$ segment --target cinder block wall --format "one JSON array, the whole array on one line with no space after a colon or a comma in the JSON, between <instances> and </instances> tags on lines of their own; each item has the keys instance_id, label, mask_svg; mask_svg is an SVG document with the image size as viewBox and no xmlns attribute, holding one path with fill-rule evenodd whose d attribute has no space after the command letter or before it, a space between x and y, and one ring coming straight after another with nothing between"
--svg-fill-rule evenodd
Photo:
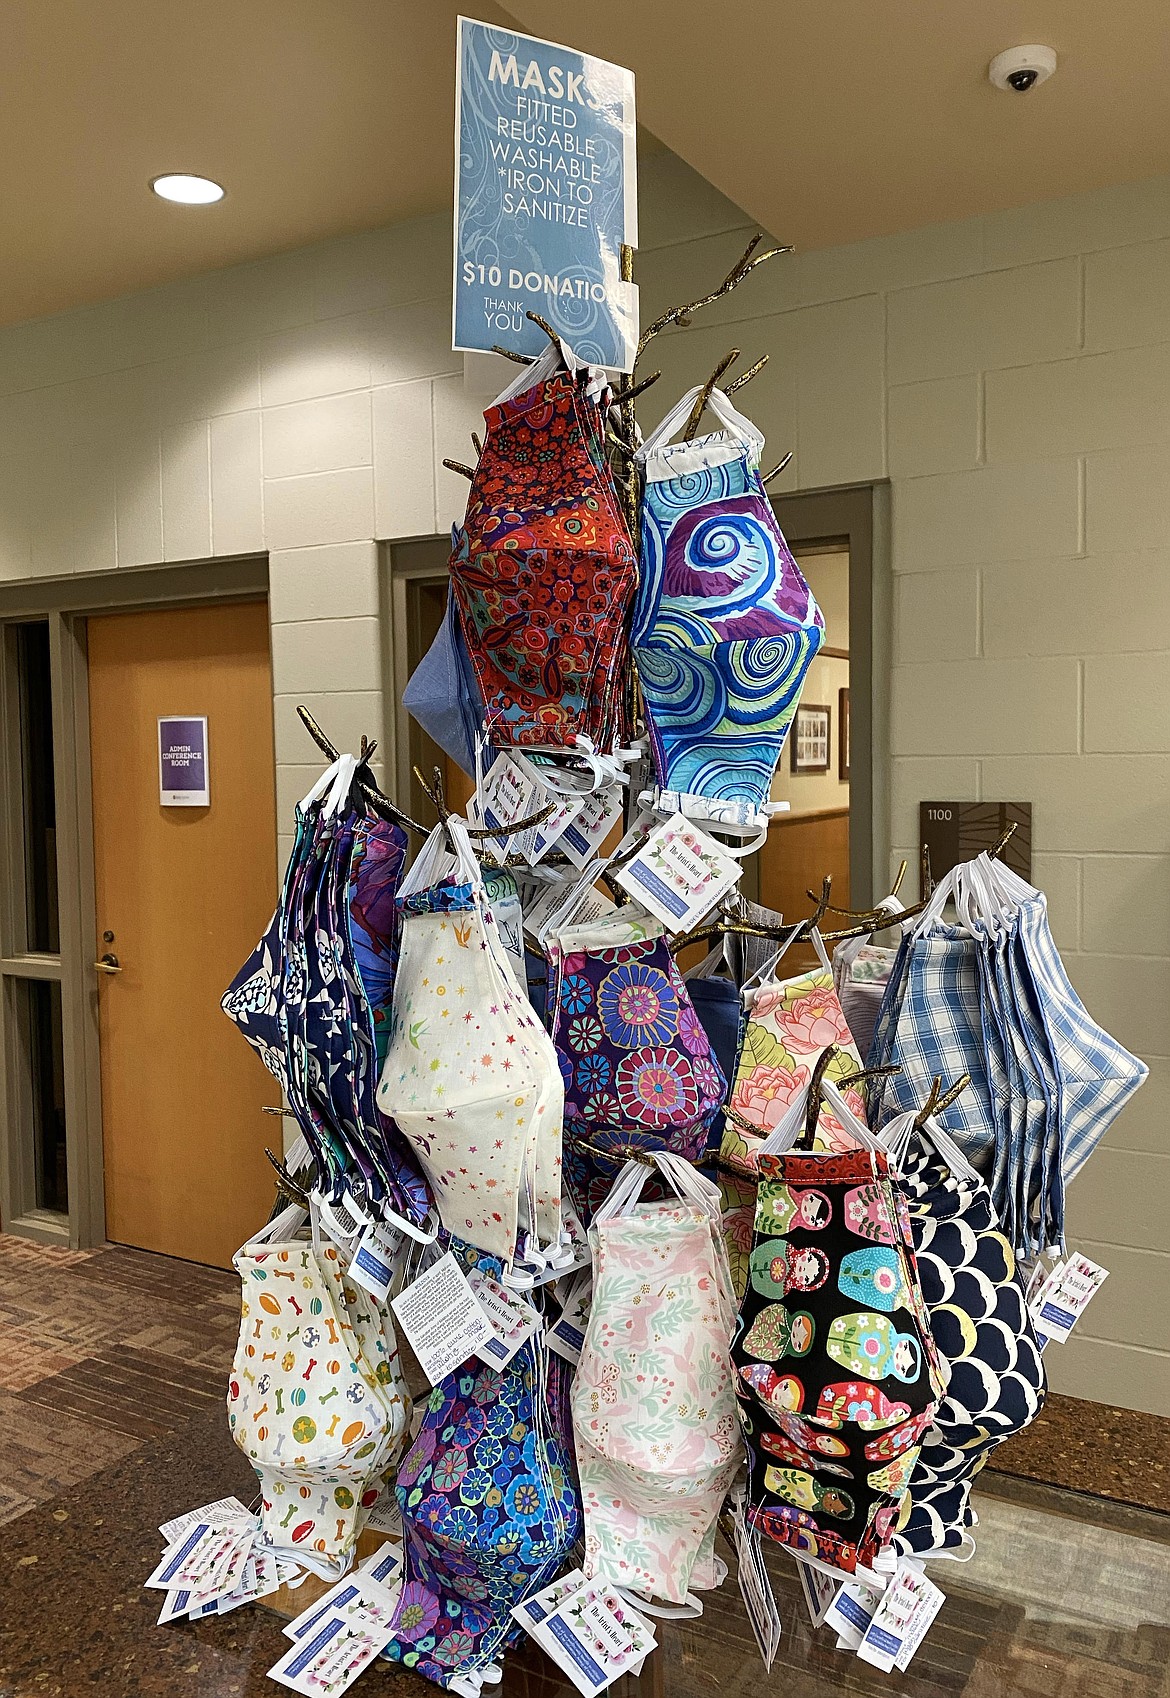
<instances>
[{"instance_id":1,"label":"cinder block wall","mask_svg":"<svg viewBox=\"0 0 1170 1698\"><path fill-rule=\"evenodd\" d=\"M892 479L894 595L891 744L883 759L892 801L891 861L914 850L920 797L1027 798L1035 803L1036 867L1072 977L1094 1013L1151 1064L1151 1079L1069 1195L1073 1239L1113 1270L1075 1342L1050 1352L1054 1384L1068 1392L1160 1412L1170 1404L1170 1260L1161 1223L1170 1199L1170 179L1157 179L980 219L775 261L685 331L661 337L653 358L665 375L643 411L649 422L733 344L773 362L741 397L777 453L795 450L782 489ZM343 744L385 722L377 542L441 534L460 513L467 485L438 462L463 457L480 410L449 347L450 225L441 216L331 243L0 332L0 578L29 579L268 550L281 827L316 771L292 707L305 698ZM667 153L643 168L639 276L644 316L705 290L726 271L751 230L745 214Z\"/></svg>"}]
</instances>

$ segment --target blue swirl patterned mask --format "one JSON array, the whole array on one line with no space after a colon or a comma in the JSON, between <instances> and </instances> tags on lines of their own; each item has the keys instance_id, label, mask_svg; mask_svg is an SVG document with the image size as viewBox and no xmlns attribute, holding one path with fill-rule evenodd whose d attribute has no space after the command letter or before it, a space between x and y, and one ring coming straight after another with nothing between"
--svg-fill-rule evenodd
<instances>
[{"instance_id":1,"label":"blue swirl patterned mask","mask_svg":"<svg viewBox=\"0 0 1170 1698\"><path fill-rule=\"evenodd\" d=\"M670 444L667 438L698 393L685 397L641 451L644 468L641 578L631 634L658 780L657 807L720 823L753 828L766 819L771 784L809 666L824 639L824 619L783 537L758 474L763 438L717 389L711 405L729 428L691 443Z\"/></svg>"}]
</instances>

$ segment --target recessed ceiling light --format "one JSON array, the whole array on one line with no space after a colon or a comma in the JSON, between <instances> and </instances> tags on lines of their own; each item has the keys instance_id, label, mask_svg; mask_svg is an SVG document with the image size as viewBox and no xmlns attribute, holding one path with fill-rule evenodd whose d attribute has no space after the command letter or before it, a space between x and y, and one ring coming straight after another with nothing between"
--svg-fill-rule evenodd
<instances>
[{"instance_id":1,"label":"recessed ceiling light","mask_svg":"<svg viewBox=\"0 0 1170 1698\"><path fill-rule=\"evenodd\" d=\"M214 203L224 198L225 190L221 185L210 179L201 176L179 173L163 174L152 180L151 187L156 194L169 201L186 205L202 205Z\"/></svg>"}]
</instances>

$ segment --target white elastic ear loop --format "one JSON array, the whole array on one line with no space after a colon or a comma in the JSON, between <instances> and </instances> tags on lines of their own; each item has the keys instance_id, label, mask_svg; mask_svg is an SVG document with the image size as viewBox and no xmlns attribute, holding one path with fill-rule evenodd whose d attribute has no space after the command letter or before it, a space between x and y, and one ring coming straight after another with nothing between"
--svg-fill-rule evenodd
<instances>
[{"instance_id":1,"label":"white elastic ear loop","mask_svg":"<svg viewBox=\"0 0 1170 1698\"><path fill-rule=\"evenodd\" d=\"M873 1150L884 1149L879 1140L847 1104L838 1087L828 1080L822 1079L822 1091L833 1112L846 1131L866 1148Z\"/></svg>"},{"instance_id":2,"label":"white elastic ear loop","mask_svg":"<svg viewBox=\"0 0 1170 1698\"><path fill-rule=\"evenodd\" d=\"M630 1158L618 1175L606 1198L594 1214L594 1225L630 1212L639 1197L652 1170L647 1165Z\"/></svg>"},{"instance_id":3,"label":"white elastic ear loop","mask_svg":"<svg viewBox=\"0 0 1170 1698\"><path fill-rule=\"evenodd\" d=\"M758 1147L758 1154L784 1154L791 1150L805 1122L807 1103L807 1092L790 1104L780 1122ZM731 1121L732 1126L737 1126L737 1122Z\"/></svg>"},{"instance_id":4,"label":"white elastic ear loop","mask_svg":"<svg viewBox=\"0 0 1170 1698\"><path fill-rule=\"evenodd\" d=\"M704 1614L704 1602L695 1594L688 1590L683 1605L673 1605L653 1603L645 1599L642 1595L624 1587L614 1587L615 1591L630 1605L645 1615L664 1620L688 1620L700 1617Z\"/></svg>"},{"instance_id":5,"label":"white elastic ear loop","mask_svg":"<svg viewBox=\"0 0 1170 1698\"><path fill-rule=\"evenodd\" d=\"M343 757L339 756L323 771L309 791L301 801L299 805L302 810L308 809L324 795L336 778Z\"/></svg>"},{"instance_id":6,"label":"white elastic ear loop","mask_svg":"<svg viewBox=\"0 0 1170 1698\"><path fill-rule=\"evenodd\" d=\"M343 754L337 763L337 775L323 810L324 818L332 818L337 814L348 799L352 790L357 766L357 758L351 754Z\"/></svg>"},{"instance_id":7,"label":"white elastic ear loop","mask_svg":"<svg viewBox=\"0 0 1170 1698\"><path fill-rule=\"evenodd\" d=\"M821 965L825 971L832 975L832 967L819 928L814 927L808 936Z\"/></svg>"}]
</instances>

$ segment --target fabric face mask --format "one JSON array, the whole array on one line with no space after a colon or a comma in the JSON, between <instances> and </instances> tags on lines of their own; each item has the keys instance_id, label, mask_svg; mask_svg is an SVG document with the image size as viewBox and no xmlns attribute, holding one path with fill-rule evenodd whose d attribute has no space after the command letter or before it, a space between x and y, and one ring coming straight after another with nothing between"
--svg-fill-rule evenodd
<instances>
[{"instance_id":1,"label":"fabric face mask","mask_svg":"<svg viewBox=\"0 0 1170 1698\"><path fill-rule=\"evenodd\" d=\"M749 1455L748 1524L794 1551L852 1573L858 1564L868 1567L889 1538L922 1439L944 1387L913 1260L908 1224L900 1213L884 1151L858 1148L846 1154L757 1155L759 1186L749 1285L742 1304L732 1355L738 1372L741 1418Z\"/></svg>"},{"instance_id":2,"label":"fabric face mask","mask_svg":"<svg viewBox=\"0 0 1170 1698\"><path fill-rule=\"evenodd\" d=\"M637 574L633 551L605 461L603 416L585 373L559 370L493 406L485 413L486 436L450 568L467 648L482 693L487 737L497 745L575 749L582 735L601 753L610 753L625 733L625 621Z\"/></svg>"},{"instance_id":3,"label":"fabric face mask","mask_svg":"<svg viewBox=\"0 0 1170 1698\"><path fill-rule=\"evenodd\" d=\"M475 774L475 746L483 721L483 702L462 634L453 588L449 586L444 620L432 644L407 683L401 703L422 728L469 776Z\"/></svg>"},{"instance_id":4,"label":"fabric face mask","mask_svg":"<svg viewBox=\"0 0 1170 1698\"><path fill-rule=\"evenodd\" d=\"M680 1183L681 1199L632 1206L630 1212L600 1215L589 1232L594 1255L594 1302L571 1399L585 1522L586 1575L679 1605L687 1600L689 1590L715 1585L712 1538L715 1522L742 1458L728 1343L735 1315L718 1222L718 1192L692 1171ZM664 1174L670 1182L687 1164L669 1158ZM646 1299L647 1285L660 1296ZM704 1200L690 1203L688 1190Z\"/></svg>"},{"instance_id":5,"label":"fabric face mask","mask_svg":"<svg viewBox=\"0 0 1170 1698\"><path fill-rule=\"evenodd\" d=\"M861 1069L862 1064L835 991L831 970L826 965L784 981L773 981L745 993L746 1019L730 1103L739 1116L761 1131L756 1135L727 1115L719 1160L734 1172L750 1178L755 1172L755 1154L767 1135L774 1131L795 1101L805 1096L819 1057L833 1045L839 1051L830 1062L826 1073L831 1083ZM826 1102L817 1122L818 1146L831 1149L852 1147L852 1141ZM865 1116L864 1101L854 1086L844 1087L845 1101L862 1120Z\"/></svg>"},{"instance_id":6,"label":"fabric face mask","mask_svg":"<svg viewBox=\"0 0 1170 1698\"><path fill-rule=\"evenodd\" d=\"M461 1677L476 1685L504 1647L522 1633L509 1612L527 1596L549 1582L564 1565L580 1531L580 1501L573 1479L571 1449L564 1421L563 1366L551 1358L537 1334L502 1371L471 1360L435 1387L425 1407L422 1425L398 1471L396 1491L403 1518L406 1572L387 1656L446 1688ZM499 1278L500 1264L453 1240L451 1247L465 1270L478 1266Z\"/></svg>"},{"instance_id":7,"label":"fabric face mask","mask_svg":"<svg viewBox=\"0 0 1170 1698\"><path fill-rule=\"evenodd\" d=\"M563 1086L551 1042L512 972L484 896L479 869L460 835L464 883L438 883L402 896L402 945L395 990L394 1021L378 1093L379 1108L398 1127L423 1167L445 1228L509 1265L517 1257L521 1227L537 1238L537 1249L560 1242L560 1134L563 1115ZM412 870L412 882L425 883L437 836Z\"/></svg>"},{"instance_id":8,"label":"fabric face mask","mask_svg":"<svg viewBox=\"0 0 1170 1698\"><path fill-rule=\"evenodd\" d=\"M241 1249L233 1260L242 1281L241 1329L229 1385L228 1412L233 1438L255 1467L262 1488L261 1535L264 1543L325 1565L344 1566L386 1470L405 1438L411 1410L389 1317L344 1279L335 1245L291 1236L304 1213L292 1208Z\"/></svg>"},{"instance_id":9,"label":"fabric face mask","mask_svg":"<svg viewBox=\"0 0 1170 1698\"><path fill-rule=\"evenodd\" d=\"M641 572L631 636L659 783L655 803L660 810L747 828L766 824L772 781L809 666L824 640L824 619L782 536L758 473L763 437L716 388L709 402L728 429L689 443L668 443L700 392L696 388L683 398L638 453L645 472Z\"/></svg>"},{"instance_id":10,"label":"fabric face mask","mask_svg":"<svg viewBox=\"0 0 1170 1698\"><path fill-rule=\"evenodd\" d=\"M968 1500L975 1475L998 1444L1030 1423L1044 1406L1045 1372L1010 1243L999 1228L986 1187L944 1133L928 1119L921 1131L911 1131L906 1155L899 1157L899 1188L906 1201L925 1302L935 1343L949 1370L948 1388L925 1435L901 1510L894 1544L913 1555L962 1550L975 1519Z\"/></svg>"},{"instance_id":11,"label":"fabric face mask","mask_svg":"<svg viewBox=\"0 0 1170 1698\"><path fill-rule=\"evenodd\" d=\"M666 1149L696 1161L705 1149L708 1125L724 1100L727 1087L657 919L641 913L629 919L616 917L556 933L549 942L551 1027L566 1084L567 1169L577 1205L589 1216L608 1191L626 1148L634 1143L647 1150ZM613 1159L597 1152L614 1149Z\"/></svg>"}]
</instances>

